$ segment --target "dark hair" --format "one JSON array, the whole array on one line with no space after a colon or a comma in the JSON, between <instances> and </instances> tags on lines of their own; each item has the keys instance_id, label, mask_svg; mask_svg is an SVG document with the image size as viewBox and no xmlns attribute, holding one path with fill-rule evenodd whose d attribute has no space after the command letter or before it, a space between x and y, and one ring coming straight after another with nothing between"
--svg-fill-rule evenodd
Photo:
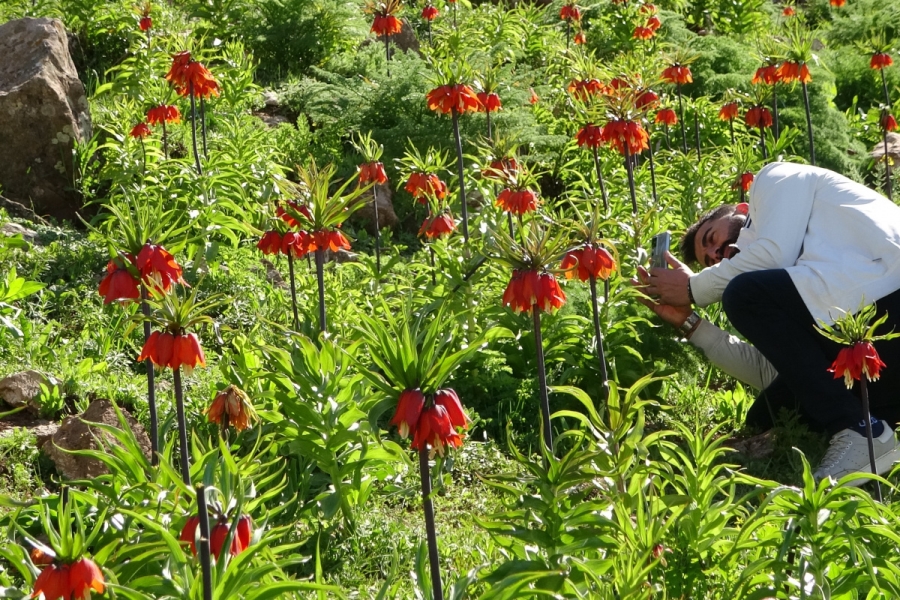
<instances>
[{"instance_id":1,"label":"dark hair","mask_svg":"<svg viewBox=\"0 0 900 600\"><path fill-rule=\"evenodd\" d=\"M695 252L695 239L698 229L705 223L734 215L737 209L737 205L727 204L710 210L703 214L698 221L687 229L681 242L681 251L684 262L690 264L698 262L698 258Z\"/></svg>"}]
</instances>

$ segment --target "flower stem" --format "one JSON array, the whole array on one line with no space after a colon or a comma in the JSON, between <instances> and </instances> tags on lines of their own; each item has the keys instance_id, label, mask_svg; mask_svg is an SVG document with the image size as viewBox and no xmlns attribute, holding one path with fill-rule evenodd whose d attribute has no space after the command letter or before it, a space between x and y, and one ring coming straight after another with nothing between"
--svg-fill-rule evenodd
<instances>
[{"instance_id":1,"label":"flower stem","mask_svg":"<svg viewBox=\"0 0 900 600\"><path fill-rule=\"evenodd\" d=\"M200 98L200 117L201 125L202 143L204 159L208 160L207 138L207 134L205 114L205 99L202 95Z\"/></svg>"},{"instance_id":2,"label":"flower stem","mask_svg":"<svg viewBox=\"0 0 900 600\"><path fill-rule=\"evenodd\" d=\"M167 143L167 134L166 121L164 118L162 122L163 133L162 138L164 150L164 158L168 160Z\"/></svg>"},{"instance_id":3,"label":"flower stem","mask_svg":"<svg viewBox=\"0 0 900 600\"><path fill-rule=\"evenodd\" d=\"M385 48L386 58L386 63L387 77L389 78L391 77L390 68L390 56L389 39L389 35L384 35Z\"/></svg>"},{"instance_id":4,"label":"flower stem","mask_svg":"<svg viewBox=\"0 0 900 600\"><path fill-rule=\"evenodd\" d=\"M553 439L551 427L549 401L541 329L541 310L536 303L532 307L533 323L538 370L540 402L543 430L544 443L549 453L553 454Z\"/></svg>"},{"instance_id":5,"label":"flower stem","mask_svg":"<svg viewBox=\"0 0 900 600\"><path fill-rule=\"evenodd\" d=\"M199 525L200 529L200 559L202 572L203 590L203 596L204 600L212 600L212 584L210 546L210 530L205 485L202 483L198 483L195 488L197 497Z\"/></svg>"},{"instance_id":6,"label":"flower stem","mask_svg":"<svg viewBox=\"0 0 900 600\"><path fill-rule=\"evenodd\" d=\"M429 44L430 47L433 47L432 29L432 25L431 20L430 21L429 19L427 28L428 32L428 36Z\"/></svg>"},{"instance_id":7,"label":"flower stem","mask_svg":"<svg viewBox=\"0 0 900 600\"><path fill-rule=\"evenodd\" d=\"M764 132L764 128L761 124L759 128L760 132L760 140L763 158L765 162L768 160L768 153L765 136Z\"/></svg>"},{"instance_id":8,"label":"flower stem","mask_svg":"<svg viewBox=\"0 0 900 600\"><path fill-rule=\"evenodd\" d=\"M729 126L730 136L732 147L735 145L735 136L734 132L733 119L729 119Z\"/></svg>"},{"instance_id":9,"label":"flower stem","mask_svg":"<svg viewBox=\"0 0 900 600\"><path fill-rule=\"evenodd\" d=\"M694 123L695 143L698 161L702 160L701 159L701 145L700 140L699 119L699 115L695 104L694 111Z\"/></svg>"},{"instance_id":10,"label":"flower stem","mask_svg":"<svg viewBox=\"0 0 900 600\"><path fill-rule=\"evenodd\" d=\"M459 127L459 115L455 107L452 110L452 120L457 152L459 184L459 196L461 204L462 224L464 240L467 244L469 239L468 226L468 215L464 177L464 169L463 154L461 138Z\"/></svg>"},{"instance_id":11,"label":"flower stem","mask_svg":"<svg viewBox=\"0 0 900 600\"><path fill-rule=\"evenodd\" d=\"M679 119L682 137L682 145L683 153L687 154L686 136L684 122L684 113L683 98L681 90L681 84L679 83L676 88L679 101Z\"/></svg>"},{"instance_id":12,"label":"flower stem","mask_svg":"<svg viewBox=\"0 0 900 600\"><path fill-rule=\"evenodd\" d=\"M664 124L665 139L666 141L667 149L671 151L671 144L668 124ZM732 139L733 137L733 132L732 134Z\"/></svg>"},{"instance_id":13,"label":"flower stem","mask_svg":"<svg viewBox=\"0 0 900 600\"><path fill-rule=\"evenodd\" d=\"M511 212L507 212L507 217L508 225L510 236L511 238L515 239L515 230L513 221L512 214Z\"/></svg>"},{"instance_id":14,"label":"flower stem","mask_svg":"<svg viewBox=\"0 0 900 600\"><path fill-rule=\"evenodd\" d=\"M380 275L380 267L381 263L380 256L381 252L380 239L380 223L378 210L377 187L378 183L374 184L372 189L373 193L373 204L375 228L375 243L376 265L376 275Z\"/></svg>"},{"instance_id":15,"label":"flower stem","mask_svg":"<svg viewBox=\"0 0 900 600\"><path fill-rule=\"evenodd\" d=\"M567 18L566 21L566 50L569 50L570 40L571 22L569 18Z\"/></svg>"},{"instance_id":16,"label":"flower stem","mask_svg":"<svg viewBox=\"0 0 900 600\"><path fill-rule=\"evenodd\" d=\"M809 147L810 155L810 163L814 166L816 165L816 161L814 145L813 132L807 84L805 82L801 82L805 110L808 130Z\"/></svg>"},{"instance_id":17,"label":"flower stem","mask_svg":"<svg viewBox=\"0 0 900 600\"><path fill-rule=\"evenodd\" d=\"M891 100L886 81L886 78L884 72L884 68L880 69L881 75L882 86L886 104L889 110L891 107Z\"/></svg>"},{"instance_id":18,"label":"flower stem","mask_svg":"<svg viewBox=\"0 0 900 600\"><path fill-rule=\"evenodd\" d=\"M326 317L325 300L324 277L324 249L319 248L315 252L316 272L318 288L319 304L319 318L320 330L322 333L326 332Z\"/></svg>"},{"instance_id":19,"label":"flower stem","mask_svg":"<svg viewBox=\"0 0 900 600\"><path fill-rule=\"evenodd\" d=\"M883 128L884 159L885 163L885 184L886 194L889 200L893 201L892 194L891 166L891 162L888 150L887 130Z\"/></svg>"},{"instance_id":20,"label":"flower stem","mask_svg":"<svg viewBox=\"0 0 900 600\"><path fill-rule=\"evenodd\" d=\"M599 159L598 150L595 145L592 150L595 168L597 174L599 187L600 187L605 212L609 210L609 204L608 195L602 174L602 171Z\"/></svg>"},{"instance_id":21,"label":"flower stem","mask_svg":"<svg viewBox=\"0 0 900 600\"><path fill-rule=\"evenodd\" d=\"M490 110L486 110L486 115L487 135L488 139L492 139L492 129L491 116L491 112Z\"/></svg>"},{"instance_id":22,"label":"flower stem","mask_svg":"<svg viewBox=\"0 0 900 600\"><path fill-rule=\"evenodd\" d=\"M299 331L299 321L296 295L295 272L294 267L293 254L291 250L287 254L288 260L289 274L293 316L293 325L295 331Z\"/></svg>"},{"instance_id":23,"label":"flower stem","mask_svg":"<svg viewBox=\"0 0 900 600\"><path fill-rule=\"evenodd\" d=\"M603 400L607 399L609 394L608 375L602 336L600 327L599 308L596 277L590 276L590 285L592 300L593 321L595 338L596 338L598 359L600 363L601 383Z\"/></svg>"},{"instance_id":24,"label":"flower stem","mask_svg":"<svg viewBox=\"0 0 900 600\"><path fill-rule=\"evenodd\" d=\"M431 273L432 285L436 285L436 278L435 257L435 253L432 245L429 245L430 263L431 269Z\"/></svg>"},{"instance_id":25,"label":"flower stem","mask_svg":"<svg viewBox=\"0 0 900 600\"><path fill-rule=\"evenodd\" d=\"M780 136L780 132L778 110L777 94L776 89L776 85L773 85L772 88L773 97L772 101L773 107L773 114L774 136L775 141L777 142Z\"/></svg>"},{"instance_id":26,"label":"flower stem","mask_svg":"<svg viewBox=\"0 0 900 600\"><path fill-rule=\"evenodd\" d=\"M431 496L432 490L427 444L422 443L419 452L419 461L422 490L423 510L425 518L426 533L432 584L433 600L443 600L443 595L436 535L434 508Z\"/></svg>"},{"instance_id":27,"label":"flower stem","mask_svg":"<svg viewBox=\"0 0 900 600\"><path fill-rule=\"evenodd\" d=\"M652 197L655 205L658 201L657 188L655 173L654 153L653 149L652 138L648 144L648 152L649 166L651 177Z\"/></svg>"},{"instance_id":28,"label":"flower stem","mask_svg":"<svg viewBox=\"0 0 900 600\"><path fill-rule=\"evenodd\" d=\"M874 455L874 448L872 427L866 378L862 376L860 379L863 416L866 426L866 433L868 449L870 461L870 466L873 474L877 475L877 470ZM883 500L880 483L876 481L876 497L879 502L883 502Z\"/></svg>"},{"instance_id":29,"label":"flower stem","mask_svg":"<svg viewBox=\"0 0 900 600\"><path fill-rule=\"evenodd\" d=\"M188 81L191 110L191 123L192 143L193 153L195 160L195 164L198 174L202 174L202 170L197 145L197 139L196 122L197 118L196 103L194 95L194 88L193 81Z\"/></svg>"},{"instance_id":30,"label":"flower stem","mask_svg":"<svg viewBox=\"0 0 900 600\"><path fill-rule=\"evenodd\" d=\"M184 483L189 486L191 485L189 454L187 431L180 367L173 370L173 381L176 403L176 410L178 425L182 478Z\"/></svg>"},{"instance_id":31,"label":"flower stem","mask_svg":"<svg viewBox=\"0 0 900 600\"><path fill-rule=\"evenodd\" d=\"M142 150L142 175L146 175L146 151L144 142L142 137L139 138Z\"/></svg>"},{"instance_id":32,"label":"flower stem","mask_svg":"<svg viewBox=\"0 0 900 600\"><path fill-rule=\"evenodd\" d=\"M636 192L635 188L633 166L627 140L623 141L623 142L623 148L625 159L625 165L628 179L630 196L632 205L632 213L637 214L636 196Z\"/></svg>"},{"instance_id":33,"label":"flower stem","mask_svg":"<svg viewBox=\"0 0 900 600\"><path fill-rule=\"evenodd\" d=\"M153 363L149 357L144 361L147 369L148 395L148 403L150 422L151 465L155 467L159 463L158 453L159 449L158 434L158 412L155 393L155 375ZM150 308L146 301L148 294L146 286L142 282L141 289L141 309L145 319L143 323L144 337L145 344L151 333L151 326L150 321L145 318L150 316Z\"/></svg>"}]
</instances>

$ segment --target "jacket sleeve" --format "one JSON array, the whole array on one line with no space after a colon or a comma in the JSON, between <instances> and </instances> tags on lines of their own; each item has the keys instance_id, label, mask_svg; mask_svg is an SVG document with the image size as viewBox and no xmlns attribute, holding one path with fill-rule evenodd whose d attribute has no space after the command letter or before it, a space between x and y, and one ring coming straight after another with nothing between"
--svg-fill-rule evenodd
<instances>
[{"instance_id":1,"label":"jacket sleeve","mask_svg":"<svg viewBox=\"0 0 900 600\"><path fill-rule=\"evenodd\" d=\"M691 290L697 306L704 307L719 301L726 286L737 274L759 270L793 267L800 255L812 208L818 176L815 171L788 163L773 163L761 170L750 191L750 217L755 239L744 247L740 247L740 253L692 276L690 280Z\"/></svg>"},{"instance_id":2,"label":"jacket sleeve","mask_svg":"<svg viewBox=\"0 0 900 600\"><path fill-rule=\"evenodd\" d=\"M760 390L764 389L777 377L777 371L755 347L726 332L707 321L702 320L689 340L692 344L701 349L710 361L724 372L738 380Z\"/></svg>"}]
</instances>

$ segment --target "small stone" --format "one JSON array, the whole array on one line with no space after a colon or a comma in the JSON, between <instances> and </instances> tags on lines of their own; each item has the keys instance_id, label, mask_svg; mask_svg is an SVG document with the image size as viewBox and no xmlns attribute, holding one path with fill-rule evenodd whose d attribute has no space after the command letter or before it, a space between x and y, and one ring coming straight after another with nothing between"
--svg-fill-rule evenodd
<instances>
[{"instance_id":1,"label":"small stone","mask_svg":"<svg viewBox=\"0 0 900 600\"><path fill-rule=\"evenodd\" d=\"M38 234L34 231L14 222L7 222L0 226L0 234L9 237L13 237L20 234L24 240L28 242L34 242Z\"/></svg>"},{"instance_id":2,"label":"small stone","mask_svg":"<svg viewBox=\"0 0 900 600\"><path fill-rule=\"evenodd\" d=\"M38 400L41 393L41 383L46 386L57 385L56 380L44 374L34 370L29 370L9 375L0 381L0 397L5 403L14 408L25 406L26 410L36 415L40 412L40 404Z\"/></svg>"},{"instance_id":3,"label":"small stone","mask_svg":"<svg viewBox=\"0 0 900 600\"><path fill-rule=\"evenodd\" d=\"M266 91L263 95L264 99L264 103L266 107L276 107L280 106L279 98L277 93L273 91Z\"/></svg>"}]
</instances>

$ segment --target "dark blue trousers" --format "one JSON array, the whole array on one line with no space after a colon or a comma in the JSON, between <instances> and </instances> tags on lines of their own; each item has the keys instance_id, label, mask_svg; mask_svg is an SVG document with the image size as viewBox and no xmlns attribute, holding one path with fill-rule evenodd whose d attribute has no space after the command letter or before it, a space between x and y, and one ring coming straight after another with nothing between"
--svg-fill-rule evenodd
<instances>
[{"instance_id":1,"label":"dark blue trousers","mask_svg":"<svg viewBox=\"0 0 900 600\"><path fill-rule=\"evenodd\" d=\"M770 429L781 408L798 411L802 421L812 429L822 431L830 435L856 424L863 418L858 383L848 391L842 377L837 379L828 370L842 346L826 338L816 331L814 321L786 271L781 269L742 273L730 282L723 293L722 302L725 313L735 329L760 351L780 374L757 398L747 414L747 425L761 430ZM878 381L868 383L871 414L895 426L900 420L900 338L877 342L875 346L886 365ZM876 301L878 316L888 312L889 319L875 334L900 330L900 290Z\"/></svg>"}]
</instances>

